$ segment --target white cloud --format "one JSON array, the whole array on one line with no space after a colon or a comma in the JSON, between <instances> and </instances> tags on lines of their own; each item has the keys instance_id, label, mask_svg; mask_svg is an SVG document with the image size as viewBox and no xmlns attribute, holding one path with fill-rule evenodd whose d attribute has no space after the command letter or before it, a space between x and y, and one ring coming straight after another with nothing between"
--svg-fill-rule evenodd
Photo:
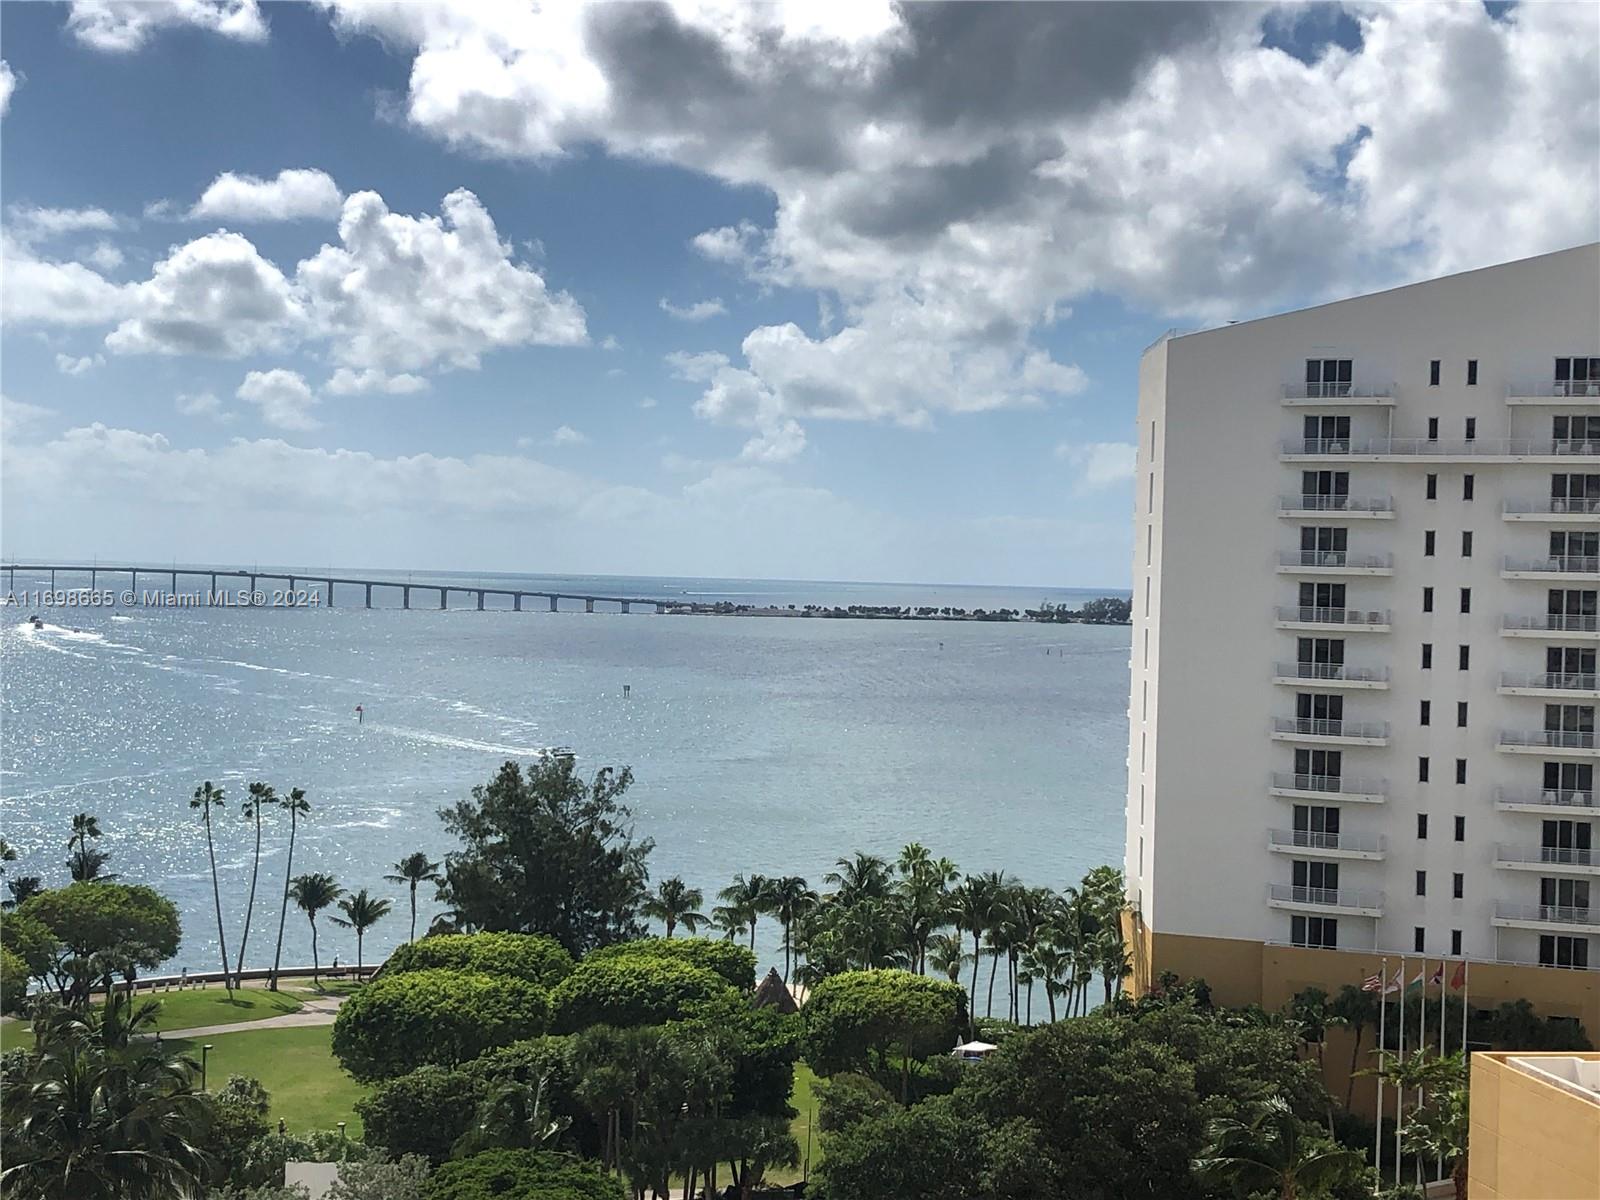
<instances>
[{"instance_id":1,"label":"white cloud","mask_svg":"<svg viewBox=\"0 0 1600 1200\"><path fill-rule=\"evenodd\" d=\"M649 410L657 407L658 401L652 396L647 395L640 398L638 405L641 409Z\"/></svg>"},{"instance_id":2,"label":"white cloud","mask_svg":"<svg viewBox=\"0 0 1600 1200\"><path fill-rule=\"evenodd\" d=\"M195 27L238 41L259 42L267 39L267 27L254 0L72 0L66 27L83 43L103 52L124 53L139 49L158 31L166 28Z\"/></svg>"},{"instance_id":3,"label":"white cloud","mask_svg":"<svg viewBox=\"0 0 1600 1200\"><path fill-rule=\"evenodd\" d=\"M750 438L741 449L739 459L744 462L765 463L785 462L794 459L805 449L806 435L797 421L786 419Z\"/></svg>"},{"instance_id":4,"label":"white cloud","mask_svg":"<svg viewBox=\"0 0 1600 1200\"><path fill-rule=\"evenodd\" d=\"M287 430L304 431L318 428L320 424L310 412L319 402L300 373L281 368L276 368L265 372L250 371L237 390L237 397L259 406L263 419L270 425Z\"/></svg>"},{"instance_id":5,"label":"white cloud","mask_svg":"<svg viewBox=\"0 0 1600 1200\"><path fill-rule=\"evenodd\" d=\"M683 306L677 305L662 297L659 302L660 309L675 319L690 322L699 322L715 316L725 315L728 311L719 298L713 298Z\"/></svg>"},{"instance_id":6,"label":"white cloud","mask_svg":"<svg viewBox=\"0 0 1600 1200\"><path fill-rule=\"evenodd\" d=\"M544 444L553 447L561 447L585 444L590 440L586 435L569 425L563 424L555 429L549 436L544 439Z\"/></svg>"},{"instance_id":7,"label":"white cloud","mask_svg":"<svg viewBox=\"0 0 1600 1200\"><path fill-rule=\"evenodd\" d=\"M6 232L0 234L0 258L4 267L4 287L0 289L0 311L5 322L62 325L103 325L119 319L128 309L132 300L130 288L109 282L92 269L75 262L62 262L40 258L29 243Z\"/></svg>"},{"instance_id":8,"label":"white cloud","mask_svg":"<svg viewBox=\"0 0 1600 1200\"><path fill-rule=\"evenodd\" d=\"M245 174L223 172L207 187L189 213L191 219L232 219L248 222L290 221L309 218L334 219L339 215L344 198L332 177L320 169L284 169L271 180Z\"/></svg>"},{"instance_id":9,"label":"white cloud","mask_svg":"<svg viewBox=\"0 0 1600 1200\"><path fill-rule=\"evenodd\" d=\"M124 256L121 250L107 240L101 240L86 250L80 251L80 259L101 271L111 271L120 267L124 261Z\"/></svg>"},{"instance_id":10,"label":"white cloud","mask_svg":"<svg viewBox=\"0 0 1600 1200\"><path fill-rule=\"evenodd\" d=\"M1072 443L1063 441L1054 449L1055 456L1077 468L1080 486L1086 489L1095 489L1117 485L1133 479L1137 447L1130 443L1110 442Z\"/></svg>"},{"instance_id":11,"label":"white cloud","mask_svg":"<svg viewBox=\"0 0 1600 1200\"><path fill-rule=\"evenodd\" d=\"M403 373L391 375L375 368L359 370L342 367L336 370L322 389L333 395L381 394L399 395L412 394L426 390L429 386L428 381L418 375Z\"/></svg>"},{"instance_id":12,"label":"white cloud","mask_svg":"<svg viewBox=\"0 0 1600 1200\"><path fill-rule=\"evenodd\" d=\"M98 354L79 357L58 353L55 357L55 363L58 371L63 374L71 376L76 376L84 374L97 367L104 365L104 357Z\"/></svg>"},{"instance_id":13,"label":"white cloud","mask_svg":"<svg viewBox=\"0 0 1600 1200\"><path fill-rule=\"evenodd\" d=\"M0 117L4 116L8 110L11 98L19 82L18 78L5 60L0 59Z\"/></svg>"},{"instance_id":14,"label":"white cloud","mask_svg":"<svg viewBox=\"0 0 1600 1200\"><path fill-rule=\"evenodd\" d=\"M0 392L0 438L8 439L28 434L54 412L51 408L13 399Z\"/></svg>"},{"instance_id":15,"label":"white cloud","mask_svg":"<svg viewBox=\"0 0 1600 1200\"><path fill-rule=\"evenodd\" d=\"M231 414L225 413L218 398L213 393L204 392L193 394L180 394L175 399L175 410L182 415L196 417L205 417L223 421L231 419Z\"/></svg>"},{"instance_id":16,"label":"white cloud","mask_svg":"<svg viewBox=\"0 0 1600 1200\"><path fill-rule=\"evenodd\" d=\"M8 231L18 238L32 242L80 232L109 232L121 228L122 220L102 208L58 208L20 204L12 204L6 208L6 224Z\"/></svg>"}]
</instances>

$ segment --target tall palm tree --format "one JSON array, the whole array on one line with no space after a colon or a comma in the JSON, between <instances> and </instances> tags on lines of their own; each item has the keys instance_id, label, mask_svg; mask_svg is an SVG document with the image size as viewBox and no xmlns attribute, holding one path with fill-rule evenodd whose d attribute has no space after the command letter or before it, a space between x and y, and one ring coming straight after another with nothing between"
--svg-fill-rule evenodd
<instances>
[{"instance_id":1,"label":"tall palm tree","mask_svg":"<svg viewBox=\"0 0 1600 1200\"><path fill-rule=\"evenodd\" d=\"M959 982L961 972L968 958L960 932L949 932L934 935L927 948L927 959L935 971L943 974L952 982Z\"/></svg>"},{"instance_id":2,"label":"tall palm tree","mask_svg":"<svg viewBox=\"0 0 1600 1200\"><path fill-rule=\"evenodd\" d=\"M312 934L314 974L314 985L320 986L319 974L320 968L316 919L318 913L332 904L343 894L344 889L339 886L331 875L323 873L313 873L297 877L291 884L290 893L296 904L307 915Z\"/></svg>"},{"instance_id":3,"label":"tall palm tree","mask_svg":"<svg viewBox=\"0 0 1600 1200\"><path fill-rule=\"evenodd\" d=\"M79 813L72 818L72 834L67 844L67 849L72 850L75 844L80 852L86 851L89 838L97 839L103 836L96 817L86 813Z\"/></svg>"},{"instance_id":4,"label":"tall palm tree","mask_svg":"<svg viewBox=\"0 0 1600 1200\"><path fill-rule=\"evenodd\" d=\"M985 1014L992 1016L993 994L1000 957L1007 952L1011 906L1011 892L1015 881L1002 871L987 871L978 876L988 901L984 927L985 939L991 954L991 970Z\"/></svg>"},{"instance_id":5,"label":"tall palm tree","mask_svg":"<svg viewBox=\"0 0 1600 1200\"><path fill-rule=\"evenodd\" d=\"M1351 1061L1345 1106L1349 1108L1353 1099L1353 1091L1365 1029L1378 1025L1379 1002L1376 994L1352 984L1342 986L1328 1007L1329 1023L1349 1029L1352 1035Z\"/></svg>"},{"instance_id":6,"label":"tall palm tree","mask_svg":"<svg viewBox=\"0 0 1600 1200\"><path fill-rule=\"evenodd\" d=\"M889 864L881 857L858 852L850 859L841 858L836 861L835 868L824 875L824 882L833 885L836 889L834 898L847 905L863 899L884 899L890 894L891 880Z\"/></svg>"},{"instance_id":7,"label":"tall palm tree","mask_svg":"<svg viewBox=\"0 0 1600 1200\"><path fill-rule=\"evenodd\" d=\"M394 864L392 873L383 876L387 882L408 885L410 905L410 927L409 942L415 942L416 909L417 889L420 883L441 881L442 877L439 872L440 863L428 859L425 853L418 851L408 855Z\"/></svg>"},{"instance_id":8,"label":"tall palm tree","mask_svg":"<svg viewBox=\"0 0 1600 1200\"><path fill-rule=\"evenodd\" d=\"M726 902L727 906L741 913L748 924L749 946L754 953L757 921L760 915L769 906L769 882L765 876L752 873L747 879L742 872L735 875L731 884L718 892L718 898Z\"/></svg>"},{"instance_id":9,"label":"tall palm tree","mask_svg":"<svg viewBox=\"0 0 1600 1200\"><path fill-rule=\"evenodd\" d=\"M220 888L215 857L212 820L212 808L225 808L226 802L222 787L214 787L209 780L196 789L190 801L190 809L199 809L205 832L212 880L224 985L230 996L232 992L232 978L228 970L228 958L225 941L225 930L220 900Z\"/></svg>"},{"instance_id":10,"label":"tall palm tree","mask_svg":"<svg viewBox=\"0 0 1600 1200\"><path fill-rule=\"evenodd\" d=\"M982 877L968 875L955 891L952 913L957 928L971 933L973 938L972 964L973 968L969 992L969 1014L976 1020L976 993L979 963L982 951L982 937L989 919L991 904L987 887Z\"/></svg>"},{"instance_id":11,"label":"tall palm tree","mask_svg":"<svg viewBox=\"0 0 1600 1200\"><path fill-rule=\"evenodd\" d=\"M286 798L281 799L278 804L290 814L291 827L286 860L285 881L280 918L280 922L269 989L276 992L281 959L281 951L289 898L289 890L292 874L292 863L298 817L309 815L311 808L303 790L297 787L292 790Z\"/></svg>"},{"instance_id":12,"label":"tall palm tree","mask_svg":"<svg viewBox=\"0 0 1600 1200\"><path fill-rule=\"evenodd\" d=\"M779 921L783 929L784 961L784 981L788 982L793 958L793 929L796 922L806 913L815 907L819 899L817 893L810 888L806 880L799 876L784 876L772 881L770 887L771 912Z\"/></svg>"},{"instance_id":13,"label":"tall palm tree","mask_svg":"<svg viewBox=\"0 0 1600 1200\"><path fill-rule=\"evenodd\" d=\"M101 881L110 881L116 879L115 875L104 873L103 868L109 858L108 854L95 847L73 849L69 857L68 866L70 879L74 882Z\"/></svg>"},{"instance_id":14,"label":"tall palm tree","mask_svg":"<svg viewBox=\"0 0 1600 1200\"><path fill-rule=\"evenodd\" d=\"M358 975L364 965L363 954L363 941L365 931L392 911L392 900L371 897L366 889L362 888L358 892L339 901L339 909L345 914L344 918L335 917L331 918L336 925L355 930L358 942Z\"/></svg>"},{"instance_id":15,"label":"tall palm tree","mask_svg":"<svg viewBox=\"0 0 1600 1200\"><path fill-rule=\"evenodd\" d=\"M748 911L741 907L730 905L719 905L712 908L710 926L723 934L726 941L731 941L738 937L742 938L745 934L750 922Z\"/></svg>"},{"instance_id":16,"label":"tall palm tree","mask_svg":"<svg viewBox=\"0 0 1600 1200\"><path fill-rule=\"evenodd\" d=\"M666 937L670 939L678 925L682 924L691 936L709 919L702 913L703 894L700 889L688 887L679 875L659 881L655 894L646 896L639 909L644 917L663 922Z\"/></svg>"},{"instance_id":17,"label":"tall palm tree","mask_svg":"<svg viewBox=\"0 0 1600 1200\"><path fill-rule=\"evenodd\" d=\"M1204 1183L1233 1188L1238 1194L1273 1193L1282 1200L1305 1200L1329 1194L1328 1189L1351 1178L1363 1167L1362 1155L1317 1135L1316 1129L1297 1117L1283 1098L1274 1096L1257 1105L1247 1121L1228 1118L1214 1119L1207 1128L1207 1145L1193 1162L1194 1175Z\"/></svg>"},{"instance_id":18,"label":"tall palm tree","mask_svg":"<svg viewBox=\"0 0 1600 1200\"><path fill-rule=\"evenodd\" d=\"M21 876L6 881L6 887L11 897L0 905L6 909L14 909L44 890L41 879L35 876Z\"/></svg>"},{"instance_id":19,"label":"tall palm tree","mask_svg":"<svg viewBox=\"0 0 1600 1200\"><path fill-rule=\"evenodd\" d=\"M241 808L241 815L247 820L253 820L255 827L254 855L251 879L243 929L240 941L236 974L241 980L258 879L263 809L278 802L274 789L265 783L257 781L249 784L248 795Z\"/></svg>"}]
</instances>

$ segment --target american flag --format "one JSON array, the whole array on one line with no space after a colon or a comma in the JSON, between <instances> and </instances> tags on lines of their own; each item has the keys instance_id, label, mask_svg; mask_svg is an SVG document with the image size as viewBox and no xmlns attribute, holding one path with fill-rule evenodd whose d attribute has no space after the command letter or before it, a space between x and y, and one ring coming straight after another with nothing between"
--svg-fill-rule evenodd
<instances>
[{"instance_id":1,"label":"american flag","mask_svg":"<svg viewBox=\"0 0 1600 1200\"><path fill-rule=\"evenodd\" d=\"M1383 979L1381 973L1370 976L1364 980L1361 986L1361 990L1365 992L1380 992L1383 988Z\"/></svg>"}]
</instances>

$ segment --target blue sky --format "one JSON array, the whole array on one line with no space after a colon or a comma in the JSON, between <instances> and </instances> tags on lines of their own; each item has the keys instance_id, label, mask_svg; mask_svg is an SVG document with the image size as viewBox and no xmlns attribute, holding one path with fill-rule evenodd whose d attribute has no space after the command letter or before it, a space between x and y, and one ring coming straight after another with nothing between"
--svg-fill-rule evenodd
<instances>
[{"instance_id":1,"label":"blue sky","mask_svg":"<svg viewBox=\"0 0 1600 1200\"><path fill-rule=\"evenodd\" d=\"M1598 186L1571 188L1571 163L1594 163L1597 12L1590 6L1245 9L1241 6L723 7L319 6L184 2L5 5L0 11L0 198L5 216L3 526L6 555L437 568L1121 586L1128 575L1132 421L1138 353L1168 326L1192 327L1594 239Z\"/></svg>"}]
</instances>

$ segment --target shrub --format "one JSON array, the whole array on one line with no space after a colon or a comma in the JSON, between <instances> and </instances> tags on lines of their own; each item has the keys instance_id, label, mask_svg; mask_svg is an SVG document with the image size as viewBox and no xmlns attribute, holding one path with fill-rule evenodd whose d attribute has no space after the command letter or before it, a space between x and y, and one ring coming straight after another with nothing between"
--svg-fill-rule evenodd
<instances>
[{"instance_id":1,"label":"shrub","mask_svg":"<svg viewBox=\"0 0 1600 1200\"><path fill-rule=\"evenodd\" d=\"M965 1023L966 993L959 985L900 970L849 971L823 979L813 991L803 1012L807 1029L807 1061L822 1075L851 1070L872 1073L883 1083L891 1077L891 1059L897 1064L902 1102L908 1098L911 1063L951 1050Z\"/></svg>"},{"instance_id":2,"label":"shrub","mask_svg":"<svg viewBox=\"0 0 1600 1200\"><path fill-rule=\"evenodd\" d=\"M476 1108L485 1091L483 1080L463 1069L427 1065L381 1084L369 1095L357 1101L355 1107L364 1124L364 1141L394 1157L409 1154L420 1155L437 1164L448 1158L453 1145L471 1126Z\"/></svg>"},{"instance_id":3,"label":"shrub","mask_svg":"<svg viewBox=\"0 0 1600 1200\"><path fill-rule=\"evenodd\" d=\"M608 1200L626 1200L622 1182L554 1155L528 1150L491 1150L441 1165L423 1190L424 1200Z\"/></svg>"},{"instance_id":4,"label":"shrub","mask_svg":"<svg viewBox=\"0 0 1600 1200\"><path fill-rule=\"evenodd\" d=\"M23 1012L26 1006L29 973L26 961L8 948L0 947L0 1012L14 1014Z\"/></svg>"},{"instance_id":5,"label":"shrub","mask_svg":"<svg viewBox=\"0 0 1600 1200\"><path fill-rule=\"evenodd\" d=\"M713 971L736 987L750 993L755 986L756 956L746 947L726 939L682 938L647 938L633 941L617 943L591 952L585 959L586 963L622 957L636 958L641 957L672 959Z\"/></svg>"},{"instance_id":6,"label":"shrub","mask_svg":"<svg viewBox=\"0 0 1600 1200\"><path fill-rule=\"evenodd\" d=\"M619 956L585 961L553 991L550 1000L552 1029L569 1034L599 1023L624 1028L665 1023L682 1017L690 1006L728 994L733 990L722 975L675 959L646 956Z\"/></svg>"},{"instance_id":7,"label":"shrub","mask_svg":"<svg viewBox=\"0 0 1600 1200\"><path fill-rule=\"evenodd\" d=\"M385 965L384 974L392 974L439 968L521 978L548 988L556 985L573 970L573 959L557 941L544 935L503 932L431 936L402 946L393 952Z\"/></svg>"},{"instance_id":8,"label":"shrub","mask_svg":"<svg viewBox=\"0 0 1600 1200\"><path fill-rule=\"evenodd\" d=\"M349 1162L341 1164L336 1179L323 1200L421 1200L430 1171L428 1161L417 1156L407 1155L394 1162L381 1161Z\"/></svg>"},{"instance_id":9,"label":"shrub","mask_svg":"<svg viewBox=\"0 0 1600 1200\"><path fill-rule=\"evenodd\" d=\"M347 1071L362 1081L392 1078L426 1064L453 1066L470 1060L495 1047L544 1032L549 1011L545 990L521 978L432 969L382 976L353 993L340 1008L333 1027L332 1049Z\"/></svg>"}]
</instances>

